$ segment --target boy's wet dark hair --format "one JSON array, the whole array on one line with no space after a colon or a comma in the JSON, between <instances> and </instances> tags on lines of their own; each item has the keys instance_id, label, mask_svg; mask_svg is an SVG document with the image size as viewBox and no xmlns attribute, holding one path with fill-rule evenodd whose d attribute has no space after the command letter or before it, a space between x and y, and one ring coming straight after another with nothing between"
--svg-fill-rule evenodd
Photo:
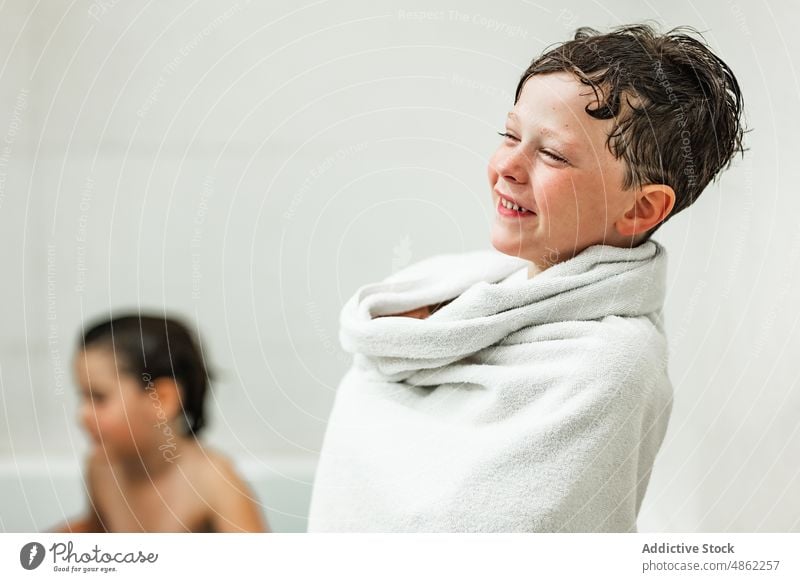
<instances>
[{"instance_id":1,"label":"boy's wet dark hair","mask_svg":"<svg viewBox=\"0 0 800 582\"><path fill-rule=\"evenodd\" d=\"M728 166L737 152L743 153L742 96L738 82L730 68L702 42L688 35L700 33L689 27L679 27L661 35L647 24L617 27L605 35L586 27L578 28L573 39L548 50L534 61L522 76L516 91L515 104L519 99L525 80L534 75L566 71L574 74L581 82L594 90L599 102L593 107L587 106L586 113L596 119L615 119L615 127L607 142L612 155L626 162L625 189L653 183L670 185L676 193L675 206L667 219L649 231L639 242L644 242L668 219L691 205L720 171Z\"/></svg>"},{"instance_id":2,"label":"boy's wet dark hair","mask_svg":"<svg viewBox=\"0 0 800 582\"><path fill-rule=\"evenodd\" d=\"M95 324L86 331L80 340L80 349L101 346L111 348L116 355L120 372L139 378L144 387L159 378L168 378L174 380L179 388L187 435L198 435L205 425L205 397L211 381L199 342L184 324L170 317L155 315L129 314L108 319Z\"/></svg>"}]
</instances>

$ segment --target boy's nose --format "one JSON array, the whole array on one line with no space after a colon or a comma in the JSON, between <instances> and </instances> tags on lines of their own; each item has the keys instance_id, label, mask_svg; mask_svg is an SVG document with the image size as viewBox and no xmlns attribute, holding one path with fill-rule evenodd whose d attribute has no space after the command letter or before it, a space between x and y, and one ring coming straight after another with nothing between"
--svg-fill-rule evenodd
<instances>
[{"instance_id":1,"label":"boy's nose","mask_svg":"<svg viewBox=\"0 0 800 582\"><path fill-rule=\"evenodd\" d=\"M80 423L87 432L92 433L96 432L96 423L94 407L90 402L88 402L81 405L79 416Z\"/></svg>"},{"instance_id":2,"label":"boy's nose","mask_svg":"<svg viewBox=\"0 0 800 582\"><path fill-rule=\"evenodd\" d=\"M530 163L527 155L519 147L499 153L496 160L496 170L499 175L506 180L513 183L524 183L527 179Z\"/></svg>"}]
</instances>

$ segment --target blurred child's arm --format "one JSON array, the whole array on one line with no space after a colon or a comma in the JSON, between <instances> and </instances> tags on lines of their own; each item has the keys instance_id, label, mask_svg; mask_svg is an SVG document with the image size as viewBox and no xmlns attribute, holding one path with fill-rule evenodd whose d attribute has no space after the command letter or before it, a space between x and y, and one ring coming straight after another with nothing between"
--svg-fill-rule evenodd
<instances>
[{"instance_id":1,"label":"blurred child's arm","mask_svg":"<svg viewBox=\"0 0 800 582\"><path fill-rule=\"evenodd\" d=\"M94 484L96 472L96 465L98 458L94 455L89 461L87 469L85 482L88 494L88 511L84 516L70 520L52 529L53 533L86 533L107 532L98 513L94 493Z\"/></svg>"},{"instance_id":2,"label":"blurred child's arm","mask_svg":"<svg viewBox=\"0 0 800 582\"><path fill-rule=\"evenodd\" d=\"M262 516L260 508L255 499L254 495L246 484L236 473L229 461L219 458L215 458L213 464L217 474L214 480L216 485L210 509L210 519L213 532L270 532L269 528Z\"/></svg>"}]
</instances>

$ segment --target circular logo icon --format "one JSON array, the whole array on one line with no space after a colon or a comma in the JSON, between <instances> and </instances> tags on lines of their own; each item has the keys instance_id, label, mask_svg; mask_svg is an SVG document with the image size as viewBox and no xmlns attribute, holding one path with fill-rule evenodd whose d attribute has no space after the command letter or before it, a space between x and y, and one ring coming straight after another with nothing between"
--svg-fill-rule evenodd
<instances>
[{"instance_id":1,"label":"circular logo icon","mask_svg":"<svg viewBox=\"0 0 800 582\"><path fill-rule=\"evenodd\" d=\"M20 562L23 568L27 570L32 570L36 568L41 564L45 557L45 549L43 545L37 542L29 542L23 546L20 552Z\"/></svg>"}]
</instances>

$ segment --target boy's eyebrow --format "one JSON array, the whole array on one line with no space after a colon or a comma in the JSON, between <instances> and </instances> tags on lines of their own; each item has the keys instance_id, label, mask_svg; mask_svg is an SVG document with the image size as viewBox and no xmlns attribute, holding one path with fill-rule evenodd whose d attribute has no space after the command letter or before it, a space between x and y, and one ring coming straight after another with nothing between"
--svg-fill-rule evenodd
<instances>
[{"instance_id":1,"label":"boy's eyebrow","mask_svg":"<svg viewBox=\"0 0 800 582\"><path fill-rule=\"evenodd\" d=\"M540 127L540 132L544 135L550 136L555 138L559 140L566 147L575 147L575 144L571 141L565 138L565 136L556 131L551 128L544 126ZM507 116L508 119L518 122L522 122L514 111L510 111Z\"/></svg>"}]
</instances>

